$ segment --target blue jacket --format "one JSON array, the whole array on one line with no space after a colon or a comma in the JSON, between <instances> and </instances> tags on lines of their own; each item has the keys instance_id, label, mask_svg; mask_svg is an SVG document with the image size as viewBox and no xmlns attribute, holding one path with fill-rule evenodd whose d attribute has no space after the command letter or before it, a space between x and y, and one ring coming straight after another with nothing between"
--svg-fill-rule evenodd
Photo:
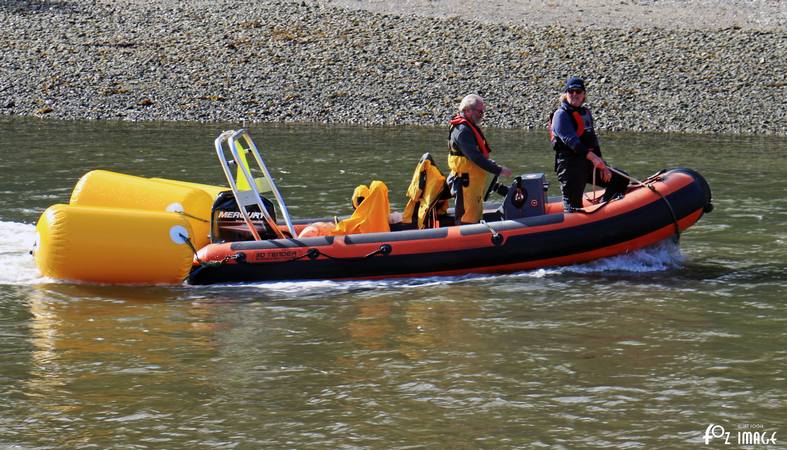
<instances>
[{"instance_id":1,"label":"blue jacket","mask_svg":"<svg viewBox=\"0 0 787 450\"><path fill-rule=\"evenodd\" d=\"M590 148L594 148L594 153L601 156L600 146L594 128L593 119L589 109L583 107L575 108L564 100L559 109L553 114L551 128L551 142L555 151L566 156L580 156L584 158Z\"/></svg>"}]
</instances>

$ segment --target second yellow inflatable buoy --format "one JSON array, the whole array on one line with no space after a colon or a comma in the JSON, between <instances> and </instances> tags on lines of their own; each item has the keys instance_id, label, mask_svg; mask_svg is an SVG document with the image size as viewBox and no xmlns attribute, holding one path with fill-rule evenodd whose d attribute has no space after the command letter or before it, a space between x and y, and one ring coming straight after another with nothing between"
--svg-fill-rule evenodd
<instances>
[{"instance_id":1,"label":"second yellow inflatable buoy","mask_svg":"<svg viewBox=\"0 0 787 450\"><path fill-rule=\"evenodd\" d=\"M223 188L200 184L161 179L153 179L100 170L94 170L84 175L77 183L71 195L70 204L76 206L105 207L180 213L188 219L194 231L193 239L195 246L199 248L209 243L210 223L210 215L213 202L218 194Z\"/></svg>"}]
</instances>

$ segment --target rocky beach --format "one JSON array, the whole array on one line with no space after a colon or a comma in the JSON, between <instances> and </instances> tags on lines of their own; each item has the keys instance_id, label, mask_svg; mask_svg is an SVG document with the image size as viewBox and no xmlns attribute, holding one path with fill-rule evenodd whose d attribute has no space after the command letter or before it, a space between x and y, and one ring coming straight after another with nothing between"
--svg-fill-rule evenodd
<instances>
[{"instance_id":1,"label":"rocky beach","mask_svg":"<svg viewBox=\"0 0 787 450\"><path fill-rule=\"evenodd\" d=\"M370 0L306 1L269 0L265 1L86 0L33 1L7 0L0 3L0 116L31 116L62 119L153 121L285 122L367 125L444 125L463 95L476 91L489 101L488 126L542 129L567 75L586 77L589 102L600 129L659 132L785 135L786 39L784 2L772 1L593 1L562 4L546 1L483 2L411 0L395 3Z\"/></svg>"}]
</instances>

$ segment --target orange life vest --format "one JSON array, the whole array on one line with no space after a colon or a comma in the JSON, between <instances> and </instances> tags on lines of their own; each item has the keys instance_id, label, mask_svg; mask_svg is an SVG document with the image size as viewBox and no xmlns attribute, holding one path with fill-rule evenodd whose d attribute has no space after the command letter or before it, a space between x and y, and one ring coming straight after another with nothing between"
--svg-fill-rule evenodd
<instances>
[{"instance_id":1,"label":"orange life vest","mask_svg":"<svg viewBox=\"0 0 787 450\"><path fill-rule=\"evenodd\" d=\"M585 130L583 116L576 110L571 113L577 128L576 133L579 138L584 134ZM549 133L550 141L554 141L554 133L552 129L552 118L554 113L549 117L548 125L548 129Z\"/></svg>"},{"instance_id":2,"label":"orange life vest","mask_svg":"<svg viewBox=\"0 0 787 450\"><path fill-rule=\"evenodd\" d=\"M449 137L451 131L460 124L465 124L471 129L478 144L478 146L483 156L487 159L489 158L489 154L491 151L483 134L473 123L469 121L465 118L458 114L449 121L450 125L449 132Z\"/></svg>"}]
</instances>

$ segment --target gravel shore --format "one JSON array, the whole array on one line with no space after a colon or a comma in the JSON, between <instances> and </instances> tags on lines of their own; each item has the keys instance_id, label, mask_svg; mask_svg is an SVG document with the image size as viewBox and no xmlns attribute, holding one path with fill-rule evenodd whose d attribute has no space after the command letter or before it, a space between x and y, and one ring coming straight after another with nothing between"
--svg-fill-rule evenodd
<instances>
[{"instance_id":1,"label":"gravel shore","mask_svg":"<svg viewBox=\"0 0 787 450\"><path fill-rule=\"evenodd\" d=\"M515 0L486 5L458 0L408 0L398 3L350 0L307 2L280 1L68 0L42 2L7 0L0 3L0 115L38 116L65 119L339 123L365 125L443 125L452 114L464 93L479 92L490 103L486 126L542 128L566 77L575 74L587 77L589 103L600 129L615 130L703 133L785 134L785 86L787 35L783 2L638 1L632 2L599 0L569 4Z\"/></svg>"}]
</instances>

